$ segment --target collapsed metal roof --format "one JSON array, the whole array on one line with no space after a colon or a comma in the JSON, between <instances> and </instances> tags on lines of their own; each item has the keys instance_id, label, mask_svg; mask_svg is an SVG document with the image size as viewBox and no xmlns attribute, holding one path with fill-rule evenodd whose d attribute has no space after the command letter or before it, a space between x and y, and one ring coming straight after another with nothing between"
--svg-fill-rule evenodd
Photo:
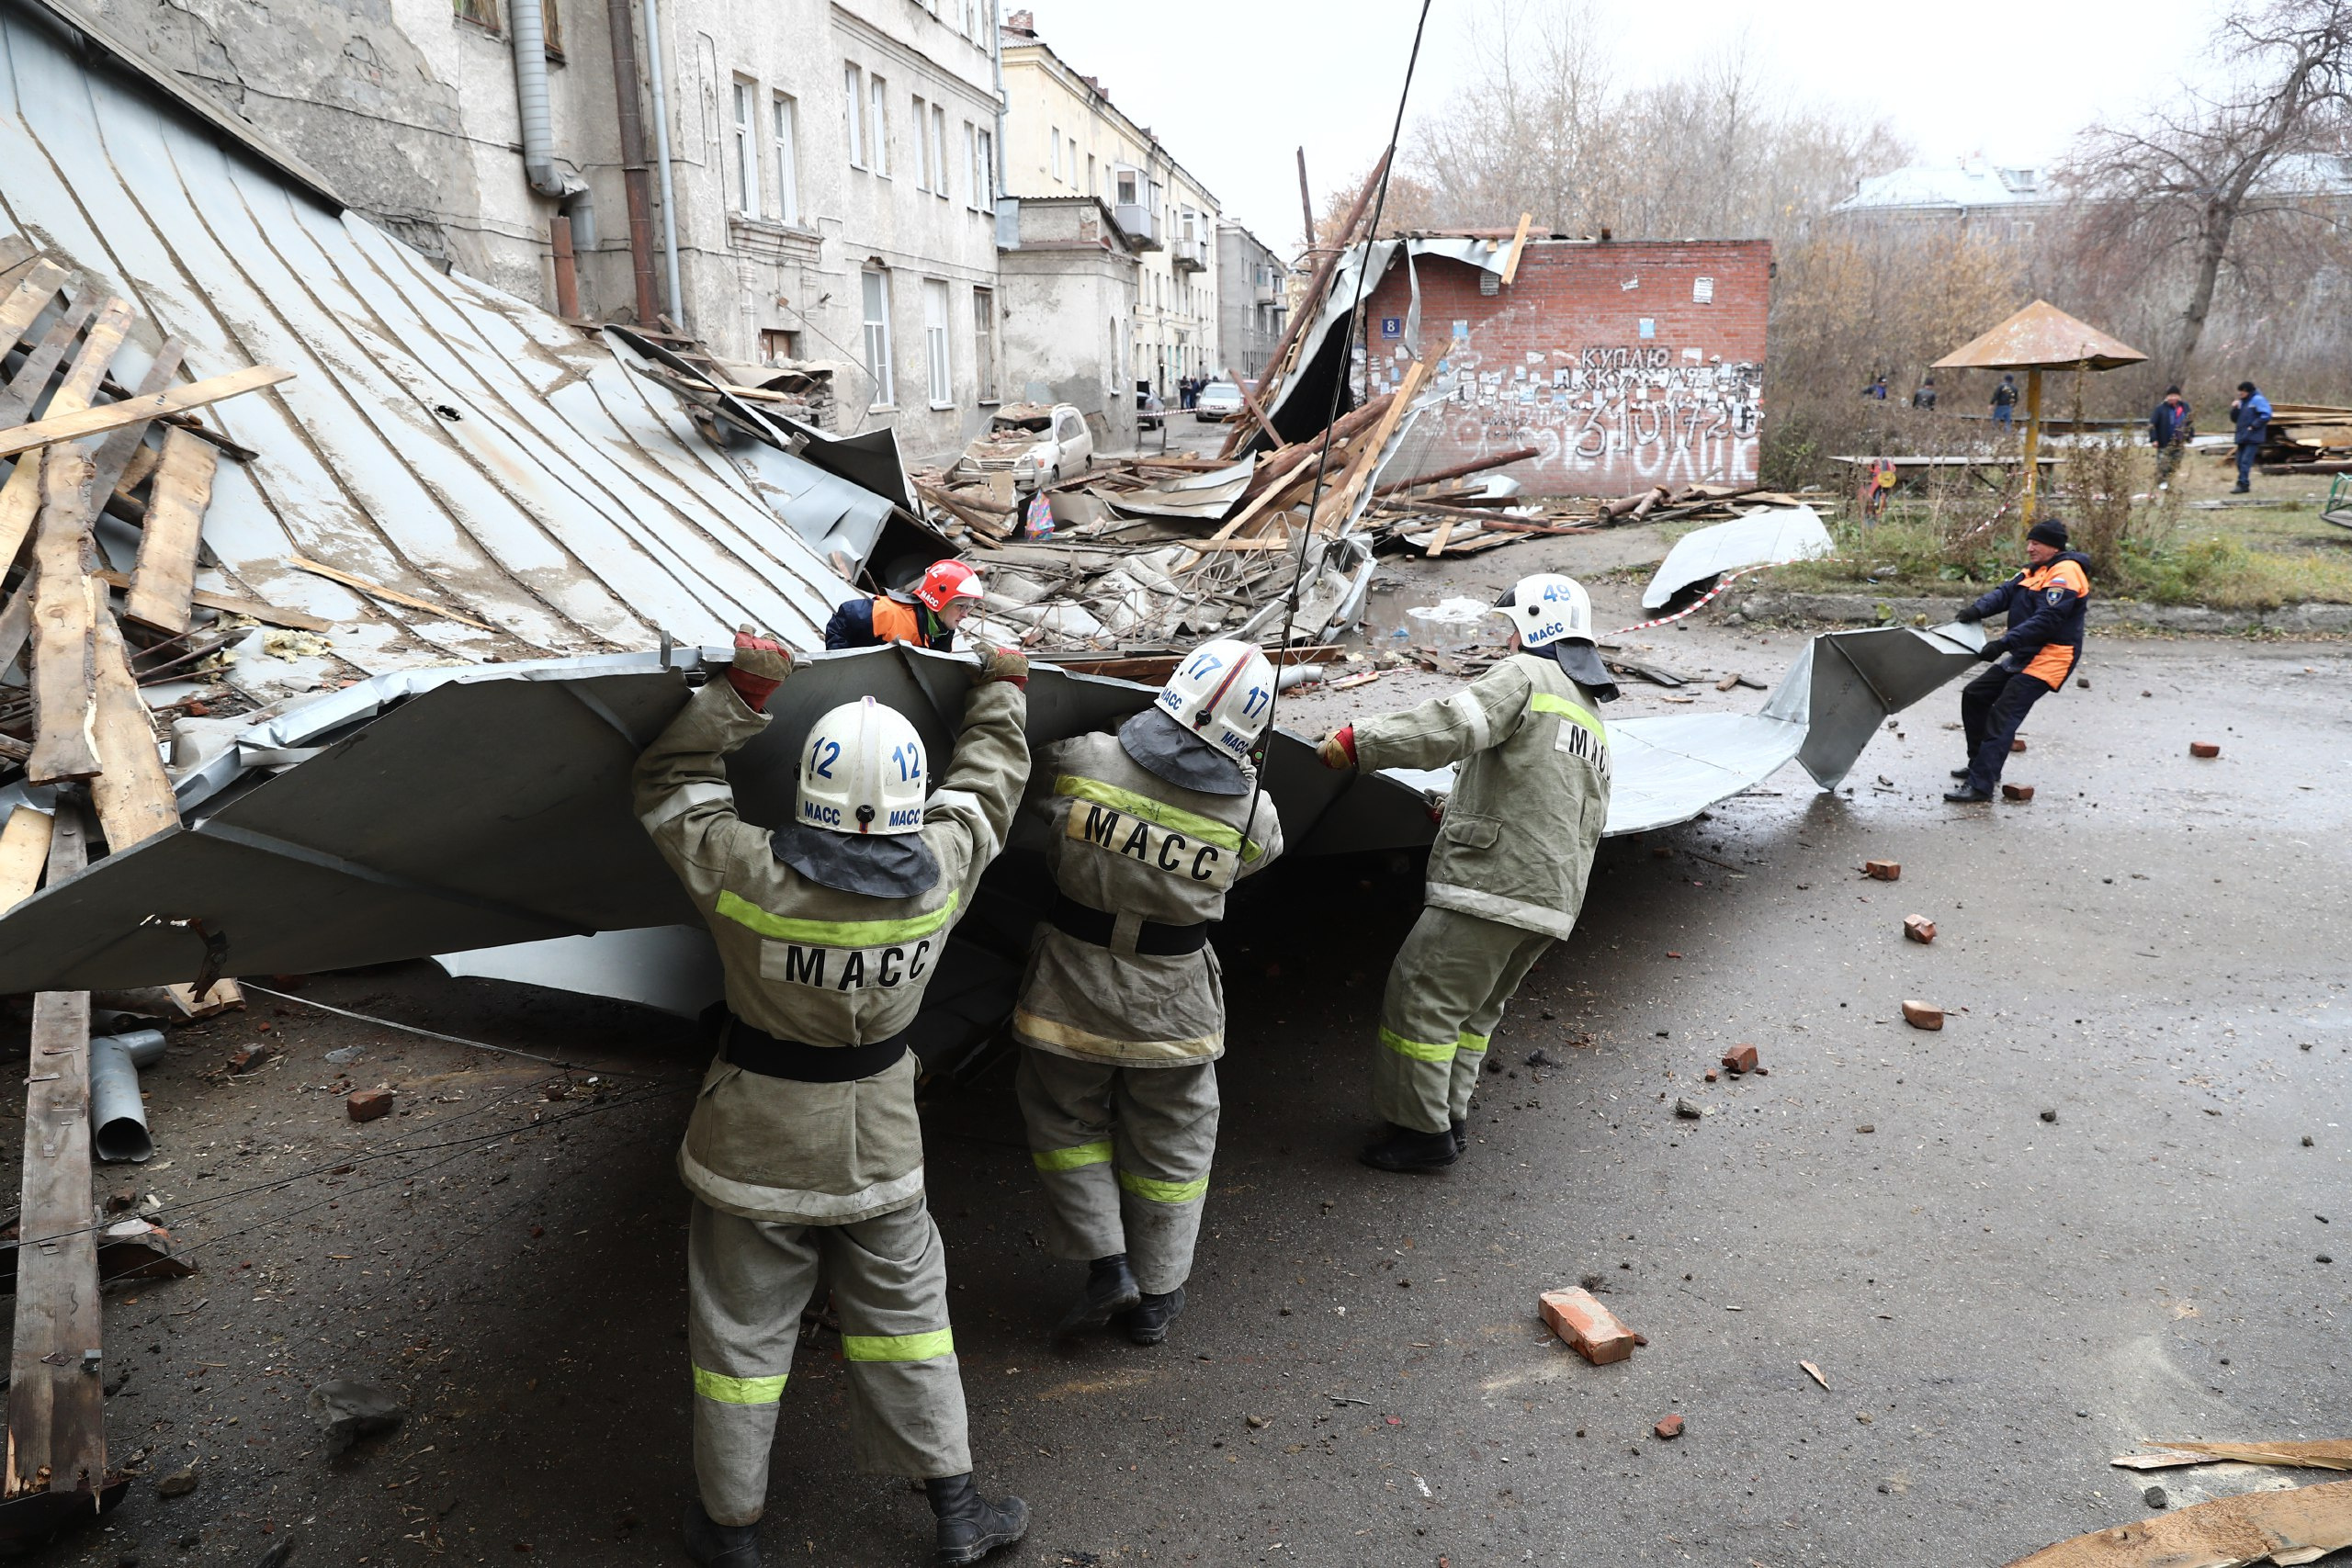
<instances>
[{"instance_id":1,"label":"collapsed metal roof","mask_svg":"<svg viewBox=\"0 0 2352 1568\"><path fill-rule=\"evenodd\" d=\"M824 552L871 542L890 502L735 431L752 472L696 426L689 400L639 373L645 356L472 279L439 272L420 254L327 198L314 177L157 85L150 68L103 35L83 29L101 49L84 53L57 12L26 0L4 0L0 27L0 229L78 272L77 285L128 296L143 318L117 370L133 379L167 334L183 340L191 378L267 363L296 371L293 380L208 412L208 419L259 457L220 468L203 535L217 562L198 583L333 621L333 651L368 673L446 661L650 648L663 638L715 642L744 620L812 642L842 582ZM484 622L494 631L370 596L290 563L300 556Z\"/></svg>"}]
</instances>

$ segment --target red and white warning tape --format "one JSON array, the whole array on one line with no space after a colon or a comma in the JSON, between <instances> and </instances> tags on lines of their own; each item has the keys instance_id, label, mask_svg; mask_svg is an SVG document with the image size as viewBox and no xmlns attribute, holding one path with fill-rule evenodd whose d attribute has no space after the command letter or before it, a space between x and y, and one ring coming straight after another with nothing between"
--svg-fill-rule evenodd
<instances>
[{"instance_id":1,"label":"red and white warning tape","mask_svg":"<svg viewBox=\"0 0 2352 1568\"><path fill-rule=\"evenodd\" d=\"M1678 621L1694 613L1720 594L1736 581L1752 573L1792 563L1796 558L1821 560L1841 559L1845 558L1792 558L1792 561L1764 562L1723 575L1714 587L1682 611L1666 616L1633 625L1604 635L1610 637L1620 637L1628 633L1653 628Z\"/></svg>"}]
</instances>

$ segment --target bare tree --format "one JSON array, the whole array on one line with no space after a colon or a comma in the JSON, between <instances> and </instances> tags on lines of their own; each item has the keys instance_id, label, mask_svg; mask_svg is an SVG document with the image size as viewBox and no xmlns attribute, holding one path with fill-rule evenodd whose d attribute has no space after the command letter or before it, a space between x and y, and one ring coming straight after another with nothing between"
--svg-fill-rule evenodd
<instances>
[{"instance_id":1,"label":"bare tree","mask_svg":"<svg viewBox=\"0 0 2352 1568\"><path fill-rule=\"evenodd\" d=\"M2170 105L2151 108L2133 124L2098 124L2084 133L2061 177L2083 196L2074 248L2085 263L2135 257L2153 270L2176 257L2186 261L2187 296L2174 327L2175 374L2185 375L2203 338L2223 271L2240 265L2239 251L2250 228L2308 220L2340 225L2342 171L2334 159L2346 149L2346 110L2352 107L2352 6L2338 0L2272 0L2233 12L2218 28L2229 73L2219 90L2187 89Z\"/></svg>"}]
</instances>

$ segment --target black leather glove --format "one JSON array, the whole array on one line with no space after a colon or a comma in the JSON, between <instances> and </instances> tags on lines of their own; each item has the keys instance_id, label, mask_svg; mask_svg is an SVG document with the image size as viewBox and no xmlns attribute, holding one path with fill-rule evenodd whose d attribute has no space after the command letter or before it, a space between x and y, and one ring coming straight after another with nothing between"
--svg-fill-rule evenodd
<instances>
[{"instance_id":1,"label":"black leather glove","mask_svg":"<svg viewBox=\"0 0 2352 1568\"><path fill-rule=\"evenodd\" d=\"M1987 641L1978 649L1975 656L1978 660L1989 662L1998 660L2009 651L2005 638L1994 638Z\"/></svg>"},{"instance_id":2,"label":"black leather glove","mask_svg":"<svg viewBox=\"0 0 2352 1568\"><path fill-rule=\"evenodd\" d=\"M1972 605L1958 612L1954 618L1958 622L1965 624L1975 624L1984 620L1984 614Z\"/></svg>"}]
</instances>

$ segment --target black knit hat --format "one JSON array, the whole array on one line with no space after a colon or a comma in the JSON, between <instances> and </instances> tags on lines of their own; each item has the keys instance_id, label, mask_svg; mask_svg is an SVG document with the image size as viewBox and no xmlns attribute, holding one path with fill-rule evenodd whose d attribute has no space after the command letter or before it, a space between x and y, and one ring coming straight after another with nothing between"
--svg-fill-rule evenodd
<instances>
[{"instance_id":1,"label":"black knit hat","mask_svg":"<svg viewBox=\"0 0 2352 1568\"><path fill-rule=\"evenodd\" d=\"M2041 543L2061 550L2067 547L2069 540L2068 531L2064 522L2055 519L2046 519L2033 525L2030 529L2027 536L2030 541Z\"/></svg>"}]
</instances>

